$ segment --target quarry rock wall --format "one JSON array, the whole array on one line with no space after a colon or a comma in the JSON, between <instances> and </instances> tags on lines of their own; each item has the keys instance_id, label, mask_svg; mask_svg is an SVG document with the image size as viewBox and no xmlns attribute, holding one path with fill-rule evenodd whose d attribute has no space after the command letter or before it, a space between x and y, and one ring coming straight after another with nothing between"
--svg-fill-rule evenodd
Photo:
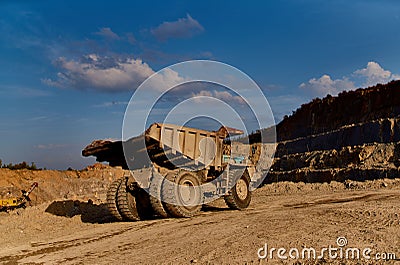
<instances>
[{"instance_id":1,"label":"quarry rock wall","mask_svg":"<svg viewBox=\"0 0 400 265\"><path fill-rule=\"evenodd\" d=\"M314 151L319 150L323 150L340 149L346 146L355 146L370 143L388 143L400 141L400 118L386 118L357 124L347 125L332 131L286 141L279 142L277 147L276 156L280 157L284 155Z\"/></svg>"}]
</instances>

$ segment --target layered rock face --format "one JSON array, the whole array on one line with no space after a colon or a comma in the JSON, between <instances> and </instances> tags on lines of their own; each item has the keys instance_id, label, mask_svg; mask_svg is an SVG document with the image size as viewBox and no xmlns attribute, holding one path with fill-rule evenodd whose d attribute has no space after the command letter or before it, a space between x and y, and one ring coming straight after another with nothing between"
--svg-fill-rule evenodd
<instances>
[{"instance_id":1,"label":"layered rock face","mask_svg":"<svg viewBox=\"0 0 400 265\"><path fill-rule=\"evenodd\" d=\"M285 180L311 182L322 182L334 180L338 181L351 180L361 180L398 177L400 172L400 81L393 81L388 84L347 92L342 92L336 97L328 96L323 99L315 99L311 102L304 105L276 126L278 142L274 163L265 181L266 183Z\"/></svg>"},{"instance_id":2,"label":"layered rock face","mask_svg":"<svg viewBox=\"0 0 400 265\"><path fill-rule=\"evenodd\" d=\"M289 154L308 152L318 150L323 150L340 149L346 146L356 146L365 144L380 143L391 143L400 141L400 118L381 118L377 120L370 121L363 123L345 125L341 127L328 132L325 132L289 140L279 141L276 156L279 157Z\"/></svg>"},{"instance_id":3,"label":"layered rock face","mask_svg":"<svg viewBox=\"0 0 400 265\"><path fill-rule=\"evenodd\" d=\"M355 180L360 181L385 178L396 178L400 176L400 142L394 143L375 143L352 146L346 146L339 149L323 150L319 150L308 152L298 153L276 157L264 183L268 183L281 181L310 182L328 182L333 180L341 182L347 180Z\"/></svg>"},{"instance_id":4,"label":"layered rock face","mask_svg":"<svg viewBox=\"0 0 400 265\"><path fill-rule=\"evenodd\" d=\"M277 125L277 131L278 141L290 140L333 131L347 125L367 123L379 119L393 118L400 115L400 81L393 81L385 85L378 85L369 88L340 93L337 97L328 96L322 99L317 98L306 104L304 104L289 117L284 118L284 120Z\"/></svg>"}]
</instances>

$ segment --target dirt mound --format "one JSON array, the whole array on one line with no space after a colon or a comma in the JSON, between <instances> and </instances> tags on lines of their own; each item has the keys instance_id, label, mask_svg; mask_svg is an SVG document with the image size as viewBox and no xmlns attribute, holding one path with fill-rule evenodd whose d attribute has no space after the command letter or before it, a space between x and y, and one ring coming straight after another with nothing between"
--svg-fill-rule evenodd
<instances>
[{"instance_id":1,"label":"dirt mound","mask_svg":"<svg viewBox=\"0 0 400 265\"><path fill-rule=\"evenodd\" d=\"M19 197L21 194L21 190L29 188L33 182L38 182L39 186L30 196L34 204L38 204L49 201L58 200L78 199L85 200L91 199L96 202L100 202L105 198L105 194L109 184L114 180L130 173L119 168L114 168L100 164L96 164L83 170L70 170L66 171L46 170L18 170L0 169L0 194L1 198L10 197Z\"/></svg>"},{"instance_id":2,"label":"dirt mound","mask_svg":"<svg viewBox=\"0 0 400 265\"><path fill-rule=\"evenodd\" d=\"M367 168L377 167L388 168L396 168L399 166L400 156L400 143L381 144L377 143L373 144L366 144L358 146L347 146L338 150L334 149L330 150L321 150L310 152L291 154L276 158L272 167L272 171L286 171L303 168L316 169L341 168L359 166Z\"/></svg>"},{"instance_id":3,"label":"dirt mound","mask_svg":"<svg viewBox=\"0 0 400 265\"><path fill-rule=\"evenodd\" d=\"M345 146L340 149L320 150L284 155L276 157L270 171L264 180L264 183L269 183L283 181L306 182L312 183L319 182L329 182L333 181L344 182L347 180L352 180L361 181L387 178L392 179L397 178L400 174L400 141L393 143L381 143L365 144L357 146Z\"/></svg>"}]
</instances>

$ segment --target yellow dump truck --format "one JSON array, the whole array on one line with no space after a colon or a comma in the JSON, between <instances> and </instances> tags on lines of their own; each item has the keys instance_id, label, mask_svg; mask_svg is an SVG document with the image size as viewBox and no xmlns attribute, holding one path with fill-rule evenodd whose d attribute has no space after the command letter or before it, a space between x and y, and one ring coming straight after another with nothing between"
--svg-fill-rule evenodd
<instances>
[{"instance_id":1,"label":"yellow dump truck","mask_svg":"<svg viewBox=\"0 0 400 265\"><path fill-rule=\"evenodd\" d=\"M153 123L142 135L117 144L104 142L93 143L84 149L83 155L95 155L101 161L107 160L116 165L122 149L126 164L122 166L130 169L131 174L112 183L107 193L107 204L111 213L119 220L136 220L145 219L155 215L163 217L191 217L200 211L202 205L223 196L227 205L231 208L240 210L247 208L251 200L251 191L258 186L272 162L275 144L246 144L239 141L232 141L232 136L239 135L244 132L232 128L222 127L217 131L209 131L169 124Z\"/></svg>"}]
</instances>

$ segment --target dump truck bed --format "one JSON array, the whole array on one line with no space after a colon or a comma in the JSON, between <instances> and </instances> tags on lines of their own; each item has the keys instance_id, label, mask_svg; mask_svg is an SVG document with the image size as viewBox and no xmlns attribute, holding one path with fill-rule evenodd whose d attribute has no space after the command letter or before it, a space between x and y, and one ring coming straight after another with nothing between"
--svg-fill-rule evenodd
<instances>
[{"instance_id":1,"label":"dump truck bed","mask_svg":"<svg viewBox=\"0 0 400 265\"><path fill-rule=\"evenodd\" d=\"M127 169L137 169L151 167L153 162L162 167L172 169L176 166L182 166L192 165L194 166L203 165L207 168L212 167L219 168L223 166L225 162L223 158L224 150L224 140L227 136L242 134L243 132L239 130L227 127L222 127L217 131L210 131L163 123L154 123L141 135L130 139L124 142L120 141L113 142L109 141L94 141L81 152L85 156L95 155L100 162L107 161L113 166L121 166Z\"/></svg>"},{"instance_id":2,"label":"dump truck bed","mask_svg":"<svg viewBox=\"0 0 400 265\"><path fill-rule=\"evenodd\" d=\"M145 134L145 136L159 143L159 147L172 156L180 155L193 161L195 165L201 164L209 166L220 167L222 166L222 162L223 143L226 133L222 130L214 132L191 128L169 124L153 123L148 129Z\"/></svg>"}]
</instances>

